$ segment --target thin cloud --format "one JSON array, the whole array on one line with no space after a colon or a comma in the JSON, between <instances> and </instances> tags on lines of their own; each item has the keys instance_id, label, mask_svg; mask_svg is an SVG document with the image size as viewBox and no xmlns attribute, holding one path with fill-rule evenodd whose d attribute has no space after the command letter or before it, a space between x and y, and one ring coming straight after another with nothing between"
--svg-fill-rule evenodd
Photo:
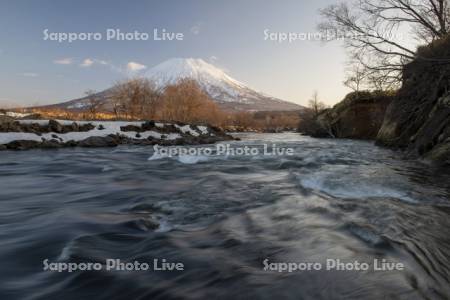
<instances>
[{"instance_id":1,"label":"thin cloud","mask_svg":"<svg viewBox=\"0 0 450 300\"><path fill-rule=\"evenodd\" d=\"M37 77L40 75L37 73L30 72L26 72L22 74L22 76L27 77Z\"/></svg>"},{"instance_id":2,"label":"thin cloud","mask_svg":"<svg viewBox=\"0 0 450 300\"><path fill-rule=\"evenodd\" d=\"M105 67L109 67L111 71L120 73L124 73L125 72L122 67L117 66L114 64L108 61L97 59L92 59L94 65L100 65Z\"/></svg>"},{"instance_id":3,"label":"thin cloud","mask_svg":"<svg viewBox=\"0 0 450 300\"><path fill-rule=\"evenodd\" d=\"M103 60L92 58L87 58L83 60L83 61L80 65L80 66L85 67L89 67L95 64L99 65L108 66L112 66L112 64L110 62Z\"/></svg>"},{"instance_id":4,"label":"thin cloud","mask_svg":"<svg viewBox=\"0 0 450 300\"><path fill-rule=\"evenodd\" d=\"M63 59L59 59L52 61L56 64L65 65L69 65L73 63L73 59L71 58L61 58Z\"/></svg>"},{"instance_id":5,"label":"thin cloud","mask_svg":"<svg viewBox=\"0 0 450 300\"><path fill-rule=\"evenodd\" d=\"M202 22L198 22L190 28L190 32L194 35L198 35L200 34L203 23Z\"/></svg>"},{"instance_id":6,"label":"thin cloud","mask_svg":"<svg viewBox=\"0 0 450 300\"><path fill-rule=\"evenodd\" d=\"M126 74L135 73L147 69L146 65L133 61L128 62L125 66L118 66L108 61L103 60L94 58L86 58L78 64L80 67L87 68L93 67L95 65L99 65L109 67L112 71ZM56 64L65 65L72 65L77 61L73 58L63 58L56 60L52 61Z\"/></svg>"},{"instance_id":7,"label":"thin cloud","mask_svg":"<svg viewBox=\"0 0 450 300\"><path fill-rule=\"evenodd\" d=\"M132 72L136 72L144 70L148 67L144 65L136 62L134 62L132 61L127 64L127 71Z\"/></svg>"},{"instance_id":8,"label":"thin cloud","mask_svg":"<svg viewBox=\"0 0 450 300\"><path fill-rule=\"evenodd\" d=\"M87 59L84 59L82 63L79 65L82 67L90 67L94 64L94 60L89 58L85 58Z\"/></svg>"}]
</instances>

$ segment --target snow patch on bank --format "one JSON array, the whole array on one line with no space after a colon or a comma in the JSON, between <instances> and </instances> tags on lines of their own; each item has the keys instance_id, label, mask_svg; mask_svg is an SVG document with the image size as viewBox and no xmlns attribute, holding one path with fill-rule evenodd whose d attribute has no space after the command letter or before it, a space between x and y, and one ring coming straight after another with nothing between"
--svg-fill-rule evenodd
<instances>
[{"instance_id":1,"label":"snow patch on bank","mask_svg":"<svg viewBox=\"0 0 450 300\"><path fill-rule=\"evenodd\" d=\"M195 130L190 127L190 125L178 126L180 125L175 125L175 127L185 134L189 134L196 137L200 136L200 134Z\"/></svg>"},{"instance_id":2,"label":"snow patch on bank","mask_svg":"<svg viewBox=\"0 0 450 300\"><path fill-rule=\"evenodd\" d=\"M5 112L7 113L2 114L4 113L0 114L1 115L5 115L9 117L16 118L23 118L28 116L32 114L19 113L15 112Z\"/></svg>"},{"instance_id":3,"label":"snow patch on bank","mask_svg":"<svg viewBox=\"0 0 450 300\"><path fill-rule=\"evenodd\" d=\"M44 139L47 140L57 139L62 142L75 141L81 141L90 137L105 137L112 134L118 134L135 139L147 139L150 137L162 140L175 140L182 137L177 133L164 134L154 131L139 132L129 131L125 132L121 131L121 127L129 125L141 126L144 122L135 122L95 121L91 122L85 121L78 121L74 123L81 125L86 124L91 124L95 126L95 129L85 132L53 133L55 132L48 133L44 133L40 136L34 133L10 132L0 133L0 144L6 144L18 140L25 140L42 142ZM18 122L25 124L36 123L40 125L47 125L49 121L47 120L21 120ZM70 125L75 121L59 120L55 120L62 125ZM98 128L102 125L104 129L102 131Z\"/></svg>"},{"instance_id":4,"label":"snow patch on bank","mask_svg":"<svg viewBox=\"0 0 450 300\"><path fill-rule=\"evenodd\" d=\"M210 134L209 133L208 128L205 126L197 126L197 129L201 131L200 132L204 135Z\"/></svg>"}]
</instances>

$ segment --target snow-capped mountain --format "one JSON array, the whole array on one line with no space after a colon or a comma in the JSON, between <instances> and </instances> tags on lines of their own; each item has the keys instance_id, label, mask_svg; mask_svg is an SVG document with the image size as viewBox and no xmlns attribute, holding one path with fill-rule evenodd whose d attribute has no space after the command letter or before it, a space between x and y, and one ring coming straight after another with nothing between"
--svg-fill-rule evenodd
<instances>
[{"instance_id":1,"label":"snow-capped mountain","mask_svg":"<svg viewBox=\"0 0 450 300\"><path fill-rule=\"evenodd\" d=\"M227 75L223 70L205 62L204 60L190 58L186 59L178 58L173 58L162 63L149 70L145 75L148 78L156 83L160 87L175 83L182 78L188 78L196 80L204 90L210 94L210 96L222 96L217 94L219 89L228 94L229 98L223 100L234 100L235 97L239 96L238 91L241 89L245 88L245 85Z\"/></svg>"},{"instance_id":2,"label":"snow-capped mountain","mask_svg":"<svg viewBox=\"0 0 450 300\"><path fill-rule=\"evenodd\" d=\"M275 110L279 111L286 110L298 110L303 108L295 104L277 99L256 91L250 88L243 83L231 77L223 70L201 59L187 58L173 58L158 65L148 71L145 76L156 83L160 88L174 83L183 78L194 79L207 94L224 108L240 110L253 110L257 111L268 110Z\"/></svg>"},{"instance_id":3,"label":"snow-capped mountain","mask_svg":"<svg viewBox=\"0 0 450 300\"><path fill-rule=\"evenodd\" d=\"M143 75L157 84L158 87L163 88L168 85L173 84L182 79L188 78L195 80L206 93L224 109L247 111L284 111L303 110L302 106L275 98L256 91L250 88L243 83L230 77L225 71L201 59L187 58L172 58L152 68ZM66 102L57 106L69 109L83 109L87 104L86 98L82 98ZM109 89L98 94L107 102Z\"/></svg>"}]
</instances>

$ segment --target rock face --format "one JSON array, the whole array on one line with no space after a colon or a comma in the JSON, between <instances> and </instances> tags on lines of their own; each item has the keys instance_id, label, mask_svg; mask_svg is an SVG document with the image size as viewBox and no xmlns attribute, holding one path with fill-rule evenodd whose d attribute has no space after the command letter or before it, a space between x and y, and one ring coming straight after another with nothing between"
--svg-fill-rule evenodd
<instances>
[{"instance_id":1,"label":"rock face","mask_svg":"<svg viewBox=\"0 0 450 300\"><path fill-rule=\"evenodd\" d=\"M430 45L419 50L416 59L405 67L403 74L403 84L394 100L388 108L382 127L377 136L377 144L397 148L405 149L416 155L424 157L434 161L449 164L450 160L450 36L446 39L439 40Z\"/></svg>"},{"instance_id":2,"label":"rock face","mask_svg":"<svg viewBox=\"0 0 450 300\"><path fill-rule=\"evenodd\" d=\"M347 95L344 100L337 104L332 108L327 110L322 113L314 120L306 120L304 127L299 130L308 135L325 138L330 137L338 138L361 139L366 139L368 140L375 139L383 121L386 110L393 98L390 94L382 92L355 92Z\"/></svg>"}]
</instances>

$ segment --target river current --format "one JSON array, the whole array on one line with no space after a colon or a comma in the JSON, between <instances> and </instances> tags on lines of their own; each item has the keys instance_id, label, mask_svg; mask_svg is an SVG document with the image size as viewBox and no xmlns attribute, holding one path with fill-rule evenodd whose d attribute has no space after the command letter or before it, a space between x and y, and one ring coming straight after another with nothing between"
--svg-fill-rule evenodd
<instances>
[{"instance_id":1,"label":"river current","mask_svg":"<svg viewBox=\"0 0 450 300\"><path fill-rule=\"evenodd\" d=\"M151 147L121 146L116 148L43 150L18 152L4 151L0 155L0 299L306 299L450 299L450 169L431 166L425 162L405 159L402 153L374 146L371 142L344 140L315 139L292 133L280 134L239 134L242 140L230 143L230 147L251 147L259 149L266 145L292 149L293 155L264 155L263 150L255 155L210 155L171 157L156 155ZM115 259L125 263L133 262L148 263L150 270L106 270L107 259ZM59 271L46 267L46 263L57 265L96 263L100 270ZM182 264L182 270L159 270L176 263ZM369 268L357 269L358 264Z\"/></svg>"}]
</instances>

